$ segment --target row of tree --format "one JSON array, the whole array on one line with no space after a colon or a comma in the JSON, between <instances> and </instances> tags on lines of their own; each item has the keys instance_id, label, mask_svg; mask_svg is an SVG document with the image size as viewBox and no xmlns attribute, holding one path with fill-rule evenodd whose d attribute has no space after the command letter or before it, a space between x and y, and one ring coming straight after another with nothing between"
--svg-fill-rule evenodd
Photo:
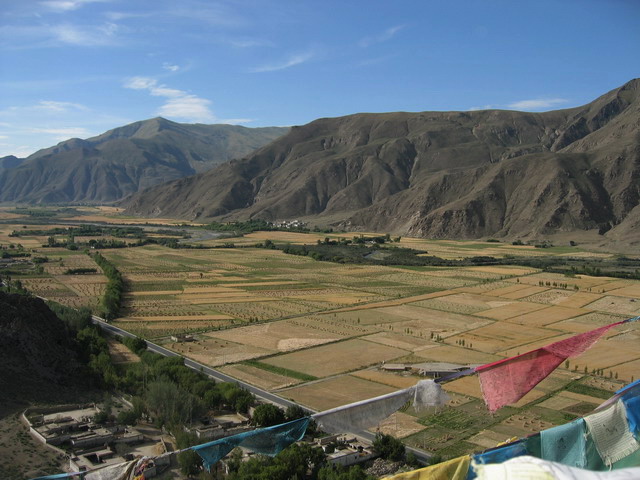
<instances>
[{"instance_id":1,"label":"row of tree","mask_svg":"<svg viewBox=\"0 0 640 480\"><path fill-rule=\"evenodd\" d=\"M98 252L92 255L93 259L103 271L108 280L104 294L102 299L103 315L105 319L110 320L117 318L120 308L125 285L121 274L113 264Z\"/></svg>"}]
</instances>

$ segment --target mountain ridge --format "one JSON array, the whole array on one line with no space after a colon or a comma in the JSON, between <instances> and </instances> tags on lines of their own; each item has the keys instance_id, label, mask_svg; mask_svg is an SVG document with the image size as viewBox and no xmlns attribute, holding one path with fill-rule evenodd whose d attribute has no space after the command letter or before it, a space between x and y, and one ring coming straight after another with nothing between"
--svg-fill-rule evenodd
<instances>
[{"instance_id":1,"label":"mountain ridge","mask_svg":"<svg viewBox=\"0 0 640 480\"><path fill-rule=\"evenodd\" d=\"M318 120L292 128L290 132L243 159L231 161L208 172L141 192L122 202L128 214L212 220L313 218L316 222L351 230L373 230L428 237L476 238L489 235L515 237L533 236L565 231L594 230L613 235L630 229L624 222L637 222L640 182L640 80L635 79L586 105L573 108L539 113L493 110L461 112L367 113Z\"/></svg>"},{"instance_id":2,"label":"mountain ridge","mask_svg":"<svg viewBox=\"0 0 640 480\"><path fill-rule=\"evenodd\" d=\"M181 124L158 117L137 122L110 130L100 135L87 139L74 138L36 152L25 159L5 156L0 162L0 180L0 201L43 203L78 202L105 203L113 202L144 188L207 170L230 159L248 154L286 132L287 127L273 127L253 128L231 125Z\"/></svg>"}]
</instances>

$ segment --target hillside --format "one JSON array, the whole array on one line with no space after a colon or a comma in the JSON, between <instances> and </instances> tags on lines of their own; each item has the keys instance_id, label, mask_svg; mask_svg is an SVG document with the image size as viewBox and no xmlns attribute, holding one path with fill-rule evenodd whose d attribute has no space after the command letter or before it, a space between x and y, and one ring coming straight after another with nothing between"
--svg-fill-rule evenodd
<instances>
[{"instance_id":1,"label":"hillside","mask_svg":"<svg viewBox=\"0 0 640 480\"><path fill-rule=\"evenodd\" d=\"M582 107L541 113L492 110L483 111L364 114L321 119L297 128L246 158L224 164L211 171L152 188L123 202L129 214L197 219L235 219L258 218L269 220L303 218L352 230L372 230L426 237L476 238L484 236L521 237L590 230L616 238L637 235L640 222L640 80L636 79Z\"/></svg>"},{"instance_id":2,"label":"hillside","mask_svg":"<svg viewBox=\"0 0 640 480\"><path fill-rule=\"evenodd\" d=\"M8 402L32 400L39 401L52 400L54 396L61 393L65 387L79 387L86 384L86 379L79 375L80 366L65 324L50 310L42 300L32 297L0 292L0 362L3 366L0 370L0 398Z\"/></svg>"},{"instance_id":3,"label":"hillside","mask_svg":"<svg viewBox=\"0 0 640 480\"><path fill-rule=\"evenodd\" d=\"M60 143L54 147L41 150L23 160L10 157L0 158L0 202L21 202L44 203L79 202L105 203L118 200L141 189L197 173L204 172L221 163L244 156L285 133L289 129L279 127L251 128L229 125L179 124L162 118L154 118L111 130L101 135L86 140L72 139Z\"/></svg>"}]
</instances>

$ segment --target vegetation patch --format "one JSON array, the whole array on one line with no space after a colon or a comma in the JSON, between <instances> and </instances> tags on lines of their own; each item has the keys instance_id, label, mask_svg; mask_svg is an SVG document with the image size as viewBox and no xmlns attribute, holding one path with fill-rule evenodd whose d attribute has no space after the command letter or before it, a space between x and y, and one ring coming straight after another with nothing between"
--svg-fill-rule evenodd
<instances>
[{"instance_id":1,"label":"vegetation patch","mask_svg":"<svg viewBox=\"0 0 640 480\"><path fill-rule=\"evenodd\" d=\"M298 379L304 381L311 381L316 380L319 378L314 376L292 370L282 367L276 366L253 360L248 360L243 362L246 365L250 366L274 373L280 375Z\"/></svg>"},{"instance_id":2,"label":"vegetation patch","mask_svg":"<svg viewBox=\"0 0 640 480\"><path fill-rule=\"evenodd\" d=\"M566 390L575 393L586 395L597 398L606 399L610 398L612 394L611 392L606 390L591 386L580 383L574 383L567 386Z\"/></svg>"},{"instance_id":3,"label":"vegetation patch","mask_svg":"<svg viewBox=\"0 0 640 480\"><path fill-rule=\"evenodd\" d=\"M443 412L435 414L420 420L423 425L437 425L449 429L460 430L464 430L473 426L476 422L473 416L463 410L451 408L443 411Z\"/></svg>"}]
</instances>

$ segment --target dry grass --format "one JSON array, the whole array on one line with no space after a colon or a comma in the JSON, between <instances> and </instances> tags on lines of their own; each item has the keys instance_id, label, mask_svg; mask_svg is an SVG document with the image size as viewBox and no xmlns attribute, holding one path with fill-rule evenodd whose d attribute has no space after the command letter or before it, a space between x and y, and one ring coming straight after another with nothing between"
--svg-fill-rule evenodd
<instances>
[{"instance_id":1,"label":"dry grass","mask_svg":"<svg viewBox=\"0 0 640 480\"><path fill-rule=\"evenodd\" d=\"M209 366L217 366L235 363L264 356L274 352L270 349L241 344L211 337L202 336L196 342L173 343L165 346L179 353Z\"/></svg>"},{"instance_id":2,"label":"dry grass","mask_svg":"<svg viewBox=\"0 0 640 480\"><path fill-rule=\"evenodd\" d=\"M531 313L509 318L506 322L523 325L540 326L546 326L560 321L590 313L589 310L574 308L569 308L561 306L551 306L551 307L540 309Z\"/></svg>"},{"instance_id":3,"label":"dry grass","mask_svg":"<svg viewBox=\"0 0 640 480\"><path fill-rule=\"evenodd\" d=\"M492 362L500 359L500 356L479 351L475 349L471 349L459 346L442 344L437 344L432 348L426 348L413 353L422 359L415 363L424 362L447 362L456 363L464 365L479 365Z\"/></svg>"},{"instance_id":4,"label":"dry grass","mask_svg":"<svg viewBox=\"0 0 640 480\"><path fill-rule=\"evenodd\" d=\"M432 346L437 345L422 337L418 337L406 334L387 332L381 332L363 337L362 338L366 340L384 345L395 347L410 351L414 351L421 350L430 345Z\"/></svg>"},{"instance_id":5,"label":"dry grass","mask_svg":"<svg viewBox=\"0 0 640 480\"><path fill-rule=\"evenodd\" d=\"M325 345L262 360L266 363L277 366L287 368L318 377L324 377L341 373L372 365L377 365L384 361L388 361L408 353L407 351L358 339L354 339L346 341Z\"/></svg>"},{"instance_id":6,"label":"dry grass","mask_svg":"<svg viewBox=\"0 0 640 480\"><path fill-rule=\"evenodd\" d=\"M352 376L379 383L398 389L403 389L411 387L424 378L416 376L402 375L375 369L366 369L352 373L351 374Z\"/></svg>"},{"instance_id":7,"label":"dry grass","mask_svg":"<svg viewBox=\"0 0 640 480\"><path fill-rule=\"evenodd\" d=\"M244 327L212 333L209 336L225 340L283 352L291 351L335 341L344 338L344 335L338 335L334 332L327 332L311 328L304 324L292 321L281 321Z\"/></svg>"},{"instance_id":8,"label":"dry grass","mask_svg":"<svg viewBox=\"0 0 640 480\"><path fill-rule=\"evenodd\" d=\"M608 295L587 305L584 307L590 310L596 310L632 316L640 315L640 301L634 301L634 298L630 298Z\"/></svg>"},{"instance_id":9,"label":"dry grass","mask_svg":"<svg viewBox=\"0 0 640 480\"><path fill-rule=\"evenodd\" d=\"M506 320L511 318L540 310L547 307L545 305L535 304L536 303L515 302L509 304L481 312L476 315L496 320Z\"/></svg>"},{"instance_id":10,"label":"dry grass","mask_svg":"<svg viewBox=\"0 0 640 480\"><path fill-rule=\"evenodd\" d=\"M497 322L472 330L468 331L463 334L446 338L446 343L450 344L454 343L458 340L465 340L466 345L472 344L473 349L488 353L498 353L504 350L507 345L512 347L510 351L519 350L523 353L530 350L529 345L535 341L554 341L559 332L533 326L521 325L516 328L506 328L502 322Z\"/></svg>"},{"instance_id":11,"label":"dry grass","mask_svg":"<svg viewBox=\"0 0 640 480\"><path fill-rule=\"evenodd\" d=\"M301 404L317 411L323 411L343 405L389 393L396 390L395 388L348 375L345 375L307 384L281 391L280 394Z\"/></svg>"},{"instance_id":12,"label":"dry grass","mask_svg":"<svg viewBox=\"0 0 640 480\"><path fill-rule=\"evenodd\" d=\"M378 431L384 434L388 434L398 438L403 438L421 431L425 429L424 425L418 423L415 417L401 412L396 412L386 419L382 421L376 429L370 429L373 431Z\"/></svg>"},{"instance_id":13,"label":"dry grass","mask_svg":"<svg viewBox=\"0 0 640 480\"><path fill-rule=\"evenodd\" d=\"M276 390L292 386L300 383L300 380L266 371L252 366L239 364L225 366L219 369L222 372L233 377L264 389L271 390Z\"/></svg>"},{"instance_id":14,"label":"dry grass","mask_svg":"<svg viewBox=\"0 0 640 480\"><path fill-rule=\"evenodd\" d=\"M135 363L140 361L140 357L127 348L125 345L119 342L114 339L108 339L109 352L111 359L114 364Z\"/></svg>"}]
</instances>

